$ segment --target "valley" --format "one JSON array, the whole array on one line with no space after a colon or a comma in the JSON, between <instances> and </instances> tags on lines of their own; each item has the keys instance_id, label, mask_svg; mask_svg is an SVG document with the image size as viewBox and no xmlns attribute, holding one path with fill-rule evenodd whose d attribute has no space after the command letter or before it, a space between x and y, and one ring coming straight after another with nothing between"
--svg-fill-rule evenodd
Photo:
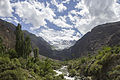
<instances>
[{"instance_id":1,"label":"valley","mask_svg":"<svg viewBox=\"0 0 120 80\"><path fill-rule=\"evenodd\" d=\"M0 19L0 80L120 80L120 22L110 23L105 24L97 26L94 28L75 43L74 45L67 49L59 50L53 50L50 44L45 41L42 37L38 37L35 35L24 30L21 30L21 25L19 24L16 26L10 23Z\"/></svg>"}]
</instances>

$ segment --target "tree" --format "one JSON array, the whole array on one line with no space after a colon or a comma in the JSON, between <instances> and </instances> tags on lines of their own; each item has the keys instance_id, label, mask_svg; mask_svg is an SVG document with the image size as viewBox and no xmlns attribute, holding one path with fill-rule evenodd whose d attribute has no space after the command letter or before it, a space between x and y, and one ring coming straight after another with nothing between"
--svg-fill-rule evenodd
<instances>
[{"instance_id":1,"label":"tree","mask_svg":"<svg viewBox=\"0 0 120 80\"><path fill-rule=\"evenodd\" d=\"M33 51L34 53L34 57L35 59L39 57L39 48L35 48Z\"/></svg>"},{"instance_id":2,"label":"tree","mask_svg":"<svg viewBox=\"0 0 120 80\"><path fill-rule=\"evenodd\" d=\"M24 55L23 44L24 46L24 35L21 29L21 25L19 23L18 26L16 28L16 33L15 31L16 35L16 42L15 49L18 54L18 57L23 57Z\"/></svg>"},{"instance_id":3,"label":"tree","mask_svg":"<svg viewBox=\"0 0 120 80\"><path fill-rule=\"evenodd\" d=\"M30 37L28 36L27 36L24 42L24 57L27 59L29 56L32 50Z\"/></svg>"}]
</instances>

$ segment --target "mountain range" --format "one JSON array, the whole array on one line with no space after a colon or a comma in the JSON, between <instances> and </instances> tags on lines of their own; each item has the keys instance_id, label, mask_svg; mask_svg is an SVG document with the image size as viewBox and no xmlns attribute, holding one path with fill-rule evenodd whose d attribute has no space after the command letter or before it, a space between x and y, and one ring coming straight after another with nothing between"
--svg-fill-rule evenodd
<instances>
[{"instance_id":1,"label":"mountain range","mask_svg":"<svg viewBox=\"0 0 120 80\"><path fill-rule=\"evenodd\" d=\"M89 32L82 37L82 38L75 42L76 41L73 41L74 45L71 47L67 49L60 50L56 50L52 49L55 47L52 46L41 37L37 37L37 36L25 30L24 31L23 29L25 37L27 35L29 35L30 36L33 49L34 47L38 47L40 51L39 50L40 55L44 55L43 56L59 60L63 60L77 58L88 55L88 54L95 53L104 46L115 46L120 45L120 22L115 22L113 23L109 23L97 26L94 28ZM0 35L3 39L4 40L3 42L6 46L6 47L10 48L14 48L15 44L15 32L14 34L15 28L16 26L11 23L5 21L0 19ZM69 45L69 42L64 42L63 44Z\"/></svg>"}]
</instances>

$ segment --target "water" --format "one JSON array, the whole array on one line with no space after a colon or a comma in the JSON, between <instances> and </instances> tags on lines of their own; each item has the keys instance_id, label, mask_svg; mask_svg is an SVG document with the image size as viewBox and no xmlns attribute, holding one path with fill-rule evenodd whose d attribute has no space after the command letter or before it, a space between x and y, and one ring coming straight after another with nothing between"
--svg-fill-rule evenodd
<instances>
[{"instance_id":1,"label":"water","mask_svg":"<svg viewBox=\"0 0 120 80\"><path fill-rule=\"evenodd\" d=\"M53 70L57 73L56 76L62 75L60 74L63 74L65 79L68 80L75 80L75 77L69 77L69 72L68 74L67 66L63 66L59 69L57 70Z\"/></svg>"}]
</instances>

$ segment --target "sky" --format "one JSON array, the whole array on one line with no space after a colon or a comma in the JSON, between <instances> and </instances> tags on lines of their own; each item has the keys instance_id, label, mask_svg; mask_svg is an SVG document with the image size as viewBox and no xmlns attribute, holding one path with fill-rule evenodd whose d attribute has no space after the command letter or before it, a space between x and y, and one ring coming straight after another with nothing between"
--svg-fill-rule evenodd
<instances>
[{"instance_id":1,"label":"sky","mask_svg":"<svg viewBox=\"0 0 120 80\"><path fill-rule=\"evenodd\" d=\"M99 25L112 22L120 21L120 0L0 0L0 18L7 21L11 22L16 25L19 23L22 25L22 29L27 30L37 35L38 36L40 36L52 45L53 45L60 49L66 48L70 46L71 46L85 34L93 28L98 25Z\"/></svg>"}]
</instances>

